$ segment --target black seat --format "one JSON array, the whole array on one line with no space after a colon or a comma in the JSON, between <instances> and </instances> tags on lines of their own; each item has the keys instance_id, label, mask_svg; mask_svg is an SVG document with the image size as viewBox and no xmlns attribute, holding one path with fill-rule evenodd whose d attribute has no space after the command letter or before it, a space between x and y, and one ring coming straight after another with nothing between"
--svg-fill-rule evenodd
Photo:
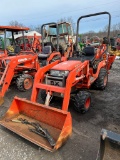
<instances>
[{"instance_id":1,"label":"black seat","mask_svg":"<svg viewBox=\"0 0 120 160\"><path fill-rule=\"evenodd\" d=\"M43 50L42 48L42 53L39 53L38 56L39 59L47 59L51 53L51 46L44 46Z\"/></svg>"},{"instance_id":2,"label":"black seat","mask_svg":"<svg viewBox=\"0 0 120 160\"><path fill-rule=\"evenodd\" d=\"M90 46L88 46L84 48L82 52L82 55L81 55L77 57L70 57L69 60L79 60L83 62L86 60L89 60L90 62L94 60L96 51L95 52L95 48Z\"/></svg>"},{"instance_id":3,"label":"black seat","mask_svg":"<svg viewBox=\"0 0 120 160\"><path fill-rule=\"evenodd\" d=\"M94 47L90 46L88 46L84 48L82 52L83 52L83 58L82 56L84 62L84 60L88 60L92 61L94 59L95 55L96 52Z\"/></svg>"}]
</instances>

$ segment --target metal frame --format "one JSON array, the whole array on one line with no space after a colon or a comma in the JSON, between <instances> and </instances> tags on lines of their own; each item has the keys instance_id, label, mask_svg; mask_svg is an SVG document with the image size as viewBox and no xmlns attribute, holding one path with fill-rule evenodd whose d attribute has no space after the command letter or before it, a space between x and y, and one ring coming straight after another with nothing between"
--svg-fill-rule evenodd
<instances>
[{"instance_id":1,"label":"metal frame","mask_svg":"<svg viewBox=\"0 0 120 160\"><path fill-rule=\"evenodd\" d=\"M0 26L0 30L3 30L4 32L4 52L6 49L6 32L8 31L12 33L12 37L14 45L15 45L14 32L18 32L21 31L23 35L24 49L25 51L25 44L24 35L24 31L30 30L28 29L30 28L23 27L9 26ZM6 55L7 57L7 54Z\"/></svg>"},{"instance_id":2,"label":"metal frame","mask_svg":"<svg viewBox=\"0 0 120 160\"><path fill-rule=\"evenodd\" d=\"M77 48L78 41L78 37L79 27L80 21L81 19L95 16L107 14L109 17L108 31L107 37L109 41L110 35L110 31L111 21L111 17L110 13L105 11L106 12L101 12L92 14L86 15L79 17L77 21L77 25L76 38L76 51L78 51L78 46Z\"/></svg>"},{"instance_id":3,"label":"metal frame","mask_svg":"<svg viewBox=\"0 0 120 160\"><path fill-rule=\"evenodd\" d=\"M54 22L50 22L52 23L47 23L42 25L41 27L42 41L42 49L44 46L44 41L43 43L44 37L44 27L48 25L48 26L51 25L56 25L57 37L57 50L59 53L59 37L58 24Z\"/></svg>"}]
</instances>

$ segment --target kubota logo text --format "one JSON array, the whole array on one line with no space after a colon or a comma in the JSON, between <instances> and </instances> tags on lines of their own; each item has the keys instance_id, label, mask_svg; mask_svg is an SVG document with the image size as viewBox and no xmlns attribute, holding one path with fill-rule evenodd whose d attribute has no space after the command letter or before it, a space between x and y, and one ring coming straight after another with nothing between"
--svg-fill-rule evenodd
<instances>
[{"instance_id":1,"label":"kubota logo text","mask_svg":"<svg viewBox=\"0 0 120 160\"><path fill-rule=\"evenodd\" d=\"M22 58L24 59L18 59L18 62L22 62L27 60L27 58Z\"/></svg>"}]
</instances>

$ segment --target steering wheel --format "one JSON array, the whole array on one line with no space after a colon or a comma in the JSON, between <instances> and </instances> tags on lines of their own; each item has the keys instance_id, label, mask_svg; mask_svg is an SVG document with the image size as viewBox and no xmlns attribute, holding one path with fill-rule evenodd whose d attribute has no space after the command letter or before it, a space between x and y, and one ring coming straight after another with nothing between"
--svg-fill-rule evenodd
<instances>
[{"instance_id":1,"label":"steering wheel","mask_svg":"<svg viewBox=\"0 0 120 160\"><path fill-rule=\"evenodd\" d=\"M101 42L101 40L98 36L94 36L90 38L90 46L100 46Z\"/></svg>"}]
</instances>

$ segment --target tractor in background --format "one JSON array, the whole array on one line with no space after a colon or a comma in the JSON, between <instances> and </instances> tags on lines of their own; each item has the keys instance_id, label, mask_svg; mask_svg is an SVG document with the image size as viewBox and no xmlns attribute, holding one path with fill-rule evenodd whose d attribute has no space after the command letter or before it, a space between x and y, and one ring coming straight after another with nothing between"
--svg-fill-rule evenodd
<instances>
[{"instance_id":1,"label":"tractor in background","mask_svg":"<svg viewBox=\"0 0 120 160\"><path fill-rule=\"evenodd\" d=\"M33 79L36 72L40 67L38 60L38 55L31 50L32 51L27 51L26 48L24 36L24 32L29 30L29 28L24 27L6 26L0 26L0 31L1 35L4 40L4 44L0 49L0 104L4 103L3 102L3 98L11 83L15 83L20 91L26 91L32 88L33 83ZM24 45L22 51L19 45L16 41L14 35L17 32L22 32ZM6 37L11 34L12 36L12 38L10 40ZM9 43L8 44L8 39L9 41Z\"/></svg>"},{"instance_id":2,"label":"tractor in background","mask_svg":"<svg viewBox=\"0 0 120 160\"><path fill-rule=\"evenodd\" d=\"M58 26L59 42L59 50L62 56L66 57L67 58L72 56L73 54L73 47L74 43L73 34L73 30L71 24L67 22L61 22L57 24L59 25ZM55 29L55 27L56 26L53 25L49 26L49 33L52 33L53 29ZM52 38L52 42L55 47L56 45L56 37L54 33L54 36Z\"/></svg>"},{"instance_id":3,"label":"tractor in background","mask_svg":"<svg viewBox=\"0 0 120 160\"><path fill-rule=\"evenodd\" d=\"M19 53L20 52L20 48L18 44L16 42L15 37L14 35L19 32L22 32L23 38L24 45L25 43L24 36L24 32L28 31L30 29L26 27L22 27L8 26L0 26L0 58L9 56L13 56ZM26 51L25 44L23 50L25 51L25 49ZM7 37L11 35L11 38L7 38Z\"/></svg>"},{"instance_id":4,"label":"tractor in background","mask_svg":"<svg viewBox=\"0 0 120 160\"><path fill-rule=\"evenodd\" d=\"M117 37L113 37L115 38L111 37L110 40L110 48L109 46L110 50L109 48L111 54L114 55L118 56L117 57L115 57L119 59L120 53L120 34L118 34Z\"/></svg>"},{"instance_id":5,"label":"tractor in background","mask_svg":"<svg viewBox=\"0 0 120 160\"><path fill-rule=\"evenodd\" d=\"M113 38L111 36L110 40L111 50L113 51L120 50L120 34L118 34L117 37Z\"/></svg>"},{"instance_id":6,"label":"tractor in background","mask_svg":"<svg viewBox=\"0 0 120 160\"><path fill-rule=\"evenodd\" d=\"M42 40L42 52L40 53L38 53L38 58L40 62L41 66L45 66L49 61L50 63L55 61L56 60L60 59L60 57L63 57L68 58L69 56L71 57L73 53L73 35L72 28L70 24L71 23L66 22L63 22L59 23L51 23L43 24L41 28ZM59 50L60 54L54 52L58 51L56 52L58 52ZM51 54L51 53L55 53L56 54ZM51 62L50 60L51 58Z\"/></svg>"},{"instance_id":7,"label":"tractor in background","mask_svg":"<svg viewBox=\"0 0 120 160\"><path fill-rule=\"evenodd\" d=\"M41 52L41 34L37 33L39 32L33 31L29 31L31 32L25 33L24 38L25 40L26 50L31 50L31 48L34 52L38 51L36 52ZM14 35L18 38L15 38L17 42L20 46L20 47L23 51L24 44L23 41L23 38L21 34L17 34L19 35Z\"/></svg>"}]
</instances>

